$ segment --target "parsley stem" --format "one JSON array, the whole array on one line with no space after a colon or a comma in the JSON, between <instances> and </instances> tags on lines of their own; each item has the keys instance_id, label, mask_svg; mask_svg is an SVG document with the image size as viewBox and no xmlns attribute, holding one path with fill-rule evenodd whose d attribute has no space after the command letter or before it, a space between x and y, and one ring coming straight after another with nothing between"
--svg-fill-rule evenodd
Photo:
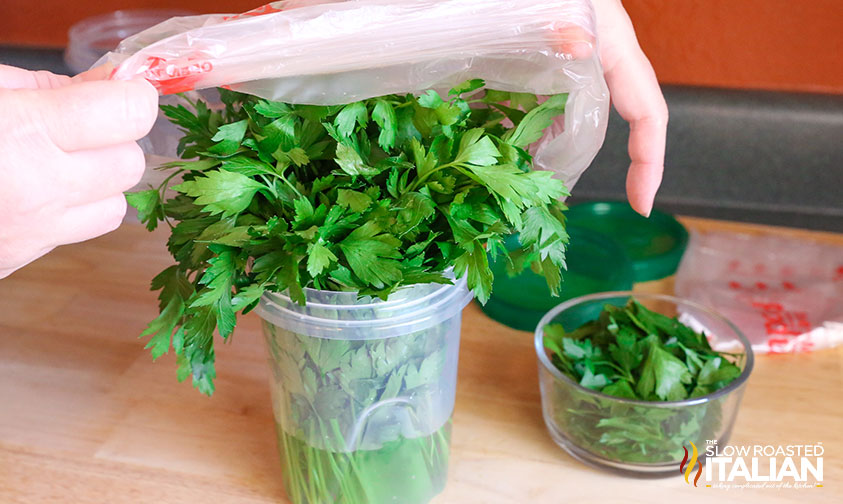
<instances>
[{"instance_id":1,"label":"parsley stem","mask_svg":"<svg viewBox=\"0 0 843 504\"><path fill-rule=\"evenodd\" d=\"M284 169L280 168L280 163L276 163L276 171L272 174L280 179L296 194L300 197L304 197L298 190L283 174ZM276 197L277 199L277 192Z\"/></svg>"},{"instance_id":2,"label":"parsley stem","mask_svg":"<svg viewBox=\"0 0 843 504\"><path fill-rule=\"evenodd\" d=\"M163 210L163 203L165 200L165 194L166 190L169 186L169 181L176 176L184 172L186 170L180 169L167 176L162 183L158 186L159 198L160 204L162 208L162 213L164 216L164 222L169 226L171 230L175 227L170 221L169 217Z\"/></svg>"},{"instance_id":3,"label":"parsley stem","mask_svg":"<svg viewBox=\"0 0 843 504\"><path fill-rule=\"evenodd\" d=\"M278 194L274 184L269 181L264 174L258 174L258 175L267 187L271 193L273 197L277 200L278 198Z\"/></svg>"},{"instance_id":4,"label":"parsley stem","mask_svg":"<svg viewBox=\"0 0 843 504\"><path fill-rule=\"evenodd\" d=\"M442 170L446 168L454 167L458 164L455 162L451 162L443 165L438 166L427 173L423 176L415 180L411 186L410 185L409 191L414 191L421 184L429 178L433 174Z\"/></svg>"},{"instance_id":5,"label":"parsley stem","mask_svg":"<svg viewBox=\"0 0 843 504\"><path fill-rule=\"evenodd\" d=\"M463 167L461 166L456 166L457 170L464 175L477 183L482 185L483 183L478 177Z\"/></svg>"}]
</instances>

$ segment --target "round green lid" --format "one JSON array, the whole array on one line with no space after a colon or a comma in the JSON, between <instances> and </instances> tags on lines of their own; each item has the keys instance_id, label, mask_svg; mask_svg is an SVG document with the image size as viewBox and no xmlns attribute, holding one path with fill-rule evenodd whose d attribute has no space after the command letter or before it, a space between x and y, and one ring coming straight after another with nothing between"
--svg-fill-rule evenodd
<instances>
[{"instance_id":1,"label":"round green lid","mask_svg":"<svg viewBox=\"0 0 843 504\"><path fill-rule=\"evenodd\" d=\"M492 294L482 310L493 319L516 329L532 331L545 313L565 300L591 293L615 290L630 290L633 283L633 268L622 247L610 239L597 232L570 224L566 227L571 239L566 254L567 270L562 272L562 285L559 297L552 296L543 277L528 269L512 278L506 273L506 259L502 257L490 258L490 266L494 275ZM518 235L511 235L504 243L509 251L519 248Z\"/></svg>"},{"instance_id":2,"label":"round green lid","mask_svg":"<svg viewBox=\"0 0 843 504\"><path fill-rule=\"evenodd\" d=\"M571 206L566 213L569 225L586 228L604 234L620 244L632 262L635 282L642 282L660 279L674 274L677 269L688 242L688 233L684 226L670 215L654 209L648 219L637 213L625 202L589 202Z\"/></svg>"}]
</instances>

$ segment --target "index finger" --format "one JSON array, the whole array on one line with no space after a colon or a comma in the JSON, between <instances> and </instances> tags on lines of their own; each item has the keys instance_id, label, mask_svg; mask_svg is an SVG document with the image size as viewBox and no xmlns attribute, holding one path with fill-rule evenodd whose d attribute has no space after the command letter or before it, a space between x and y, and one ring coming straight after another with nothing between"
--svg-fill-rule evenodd
<instances>
[{"instance_id":1,"label":"index finger","mask_svg":"<svg viewBox=\"0 0 843 504\"><path fill-rule=\"evenodd\" d=\"M154 87L145 81L100 81L82 82L56 89L29 91L20 91L25 94L22 113L29 115L42 127L55 145L67 152L95 148L138 140L149 132L157 117L158 94Z\"/></svg>"},{"instance_id":2,"label":"index finger","mask_svg":"<svg viewBox=\"0 0 843 504\"><path fill-rule=\"evenodd\" d=\"M69 76L54 74L47 71L32 71L7 65L0 64L0 88L11 89L36 89L55 88L64 86L72 82Z\"/></svg>"},{"instance_id":3,"label":"index finger","mask_svg":"<svg viewBox=\"0 0 843 504\"><path fill-rule=\"evenodd\" d=\"M105 80L110 76L114 69L113 65L107 62L103 64L80 73L71 78L73 82L81 82L99 80Z\"/></svg>"},{"instance_id":4,"label":"index finger","mask_svg":"<svg viewBox=\"0 0 843 504\"><path fill-rule=\"evenodd\" d=\"M631 206L642 215L647 215L651 212L655 195L661 182L664 168L668 111L653 68L640 48L634 47L617 59L605 75L617 111L630 125L628 149L631 162L627 176L626 189Z\"/></svg>"}]
</instances>

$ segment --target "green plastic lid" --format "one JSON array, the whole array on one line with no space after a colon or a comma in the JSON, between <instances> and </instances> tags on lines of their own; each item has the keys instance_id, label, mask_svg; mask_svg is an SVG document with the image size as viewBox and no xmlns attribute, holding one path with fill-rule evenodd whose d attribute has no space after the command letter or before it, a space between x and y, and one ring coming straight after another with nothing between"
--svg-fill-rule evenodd
<instances>
[{"instance_id":1,"label":"green plastic lid","mask_svg":"<svg viewBox=\"0 0 843 504\"><path fill-rule=\"evenodd\" d=\"M604 234L620 244L632 262L635 283L661 279L674 274L677 269L688 242L688 233L685 227L672 216L654 209L648 219L637 213L625 202L589 202L571 206L566 213L569 225L586 228Z\"/></svg>"},{"instance_id":2,"label":"green plastic lid","mask_svg":"<svg viewBox=\"0 0 843 504\"><path fill-rule=\"evenodd\" d=\"M528 269L513 278L506 273L506 258L489 259L494 276L492 295L482 310L490 317L508 326L521 330L532 331L545 313L565 300L591 293L615 290L630 290L633 283L633 267L622 247L611 239L597 232L569 224L567 230L570 236L570 244L566 253L567 271L562 272L563 280L560 295L553 298L544 278ZM506 238L505 244L508 250L520 248L517 235Z\"/></svg>"}]
</instances>

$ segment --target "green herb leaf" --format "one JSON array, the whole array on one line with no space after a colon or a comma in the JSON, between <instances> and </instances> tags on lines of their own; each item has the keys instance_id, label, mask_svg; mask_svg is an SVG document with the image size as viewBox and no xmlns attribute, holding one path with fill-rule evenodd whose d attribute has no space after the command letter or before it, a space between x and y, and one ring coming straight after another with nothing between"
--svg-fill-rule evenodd
<instances>
[{"instance_id":1,"label":"green herb leaf","mask_svg":"<svg viewBox=\"0 0 843 504\"><path fill-rule=\"evenodd\" d=\"M707 361L702 367L696 382L702 386L713 385L717 388L721 388L739 376L742 371L737 366L721 357L716 357Z\"/></svg>"},{"instance_id":2,"label":"green herb leaf","mask_svg":"<svg viewBox=\"0 0 843 504\"><path fill-rule=\"evenodd\" d=\"M481 88L485 85L484 81L481 79L471 79L453 88L449 91L449 95L458 95L471 92Z\"/></svg>"},{"instance_id":3,"label":"green herb leaf","mask_svg":"<svg viewBox=\"0 0 843 504\"><path fill-rule=\"evenodd\" d=\"M663 349L656 340L651 340L648 354L641 371L641 377L638 383L637 391L641 397L647 398L654 392L661 400L672 401L685 399L688 393L683 384L691 383L691 375L684 363L669 352Z\"/></svg>"},{"instance_id":4,"label":"green herb leaf","mask_svg":"<svg viewBox=\"0 0 843 504\"><path fill-rule=\"evenodd\" d=\"M369 221L349 234L339 245L346 258L351 269L361 280L372 285L379 290L389 284L401 281L401 272L398 260L401 256L398 248L402 242L388 233L383 233L375 221Z\"/></svg>"},{"instance_id":5,"label":"green herb leaf","mask_svg":"<svg viewBox=\"0 0 843 504\"><path fill-rule=\"evenodd\" d=\"M381 129L378 139L378 143L384 151L388 151L395 146L396 139L398 131L397 128L397 119L394 108L390 103L382 99L377 99L373 110L372 117Z\"/></svg>"},{"instance_id":6,"label":"green herb leaf","mask_svg":"<svg viewBox=\"0 0 843 504\"><path fill-rule=\"evenodd\" d=\"M500 154L489 137L484 135L484 130L480 128L476 128L466 132L461 139L458 153L454 162L486 167L495 164Z\"/></svg>"},{"instance_id":7,"label":"green herb leaf","mask_svg":"<svg viewBox=\"0 0 843 504\"><path fill-rule=\"evenodd\" d=\"M518 125L515 129L509 131L503 138L506 142L518 147L525 148L536 141L540 139L546 129L551 126L554 119L564 113L568 95L562 94L549 97L546 101L531 110Z\"/></svg>"},{"instance_id":8,"label":"green herb leaf","mask_svg":"<svg viewBox=\"0 0 843 504\"><path fill-rule=\"evenodd\" d=\"M467 275L467 282L468 286L475 294L477 298L481 303L485 303L489 299L491 292L493 277L492 273L489 267L487 255L479 241L473 241L466 246L464 252L454 260L454 267L458 278Z\"/></svg>"},{"instance_id":9,"label":"green herb leaf","mask_svg":"<svg viewBox=\"0 0 843 504\"><path fill-rule=\"evenodd\" d=\"M157 228L158 221L165 219L163 207L160 200L160 192L156 189L141 191L134 193L129 193L126 195L127 203L138 210L138 217L141 222L146 224L146 227L150 232Z\"/></svg>"},{"instance_id":10,"label":"green herb leaf","mask_svg":"<svg viewBox=\"0 0 843 504\"><path fill-rule=\"evenodd\" d=\"M336 156L335 161L342 169L346 173L350 175L364 175L369 176L376 175L381 172L376 168L367 165L354 147L345 143L339 143L336 148Z\"/></svg>"},{"instance_id":11,"label":"green herb leaf","mask_svg":"<svg viewBox=\"0 0 843 504\"><path fill-rule=\"evenodd\" d=\"M261 101L255 104L254 109L257 113L265 117L275 119L292 113L292 109L286 104L278 102L265 101Z\"/></svg>"},{"instance_id":12,"label":"green herb leaf","mask_svg":"<svg viewBox=\"0 0 843 504\"><path fill-rule=\"evenodd\" d=\"M627 381L620 380L602 388L601 392L607 395L624 398L635 399L637 398L635 392Z\"/></svg>"},{"instance_id":13,"label":"green herb leaf","mask_svg":"<svg viewBox=\"0 0 843 504\"><path fill-rule=\"evenodd\" d=\"M262 189L266 189L265 185L241 174L227 171L213 171L189 181L185 181L178 185L173 187L174 190L195 198L195 204L199 205L212 215L221 213L224 218L243 211L248 207L256 193Z\"/></svg>"},{"instance_id":14,"label":"green herb leaf","mask_svg":"<svg viewBox=\"0 0 843 504\"><path fill-rule=\"evenodd\" d=\"M584 387L601 392L597 395L570 387L555 387L551 396L561 407L552 408L554 419L577 444L600 456L620 462L673 463L681 460L684 446L690 441L702 443L722 433L721 401L711 401L693 405L650 407L641 405L641 401L675 401L707 395L725 387L740 375L739 358L728 354L718 354L705 345L706 338L673 318L651 311L633 298L624 306L606 305L597 318L572 331L567 331L559 323L544 327L544 345L557 369ZM606 396L635 400L635 403L621 402Z\"/></svg>"},{"instance_id":15,"label":"green herb leaf","mask_svg":"<svg viewBox=\"0 0 843 504\"><path fill-rule=\"evenodd\" d=\"M529 266L546 277L554 291L562 284L565 244L563 205L556 200L568 194L561 182L534 170L525 145L564 109L564 97L551 97L540 106L534 95L484 90L483 81L476 79L455 86L446 97L430 90L418 95L388 95L341 105L321 106L281 103L220 89L224 110L212 110L200 100L186 106L163 106L164 113L184 131L177 150L184 159L162 166L172 174L159 187L127 196L150 230L162 219L172 226L167 246L177 264L156 279L160 314L144 333L155 358L173 347L178 355L179 379L190 377L199 390L211 394L215 375L214 333L228 338L236 324L236 313L252 310L265 292L287 292L296 303L305 303L305 288L349 291L384 298L403 286L419 283L451 283L448 271L467 278L467 283L481 301L488 300L493 280L486 253L516 256L521 267ZM375 373L389 373L388 379L366 385L370 398L389 397L409 381L423 387L437 369L432 362L407 355L388 359L389 345L367 354L337 347L326 355L313 348L312 367L295 374L300 381L290 385L310 400L313 411L332 411L339 406L340 389L324 386L329 377L315 371L330 364L342 369L343 390L356 386L347 380L375 378ZM577 379L596 387L612 385L615 370L604 363L608 350L576 368ZM502 247L504 236L519 230L525 237L521 251L509 252ZM702 352L703 343L688 337L679 341L692 352ZM162 201L169 188L178 194ZM292 360L304 363L307 351Z\"/></svg>"},{"instance_id":16,"label":"green herb leaf","mask_svg":"<svg viewBox=\"0 0 843 504\"><path fill-rule=\"evenodd\" d=\"M430 109L435 109L444 103L445 103L436 91L432 90L428 90L418 98L417 103L422 107Z\"/></svg>"},{"instance_id":17,"label":"green herb leaf","mask_svg":"<svg viewBox=\"0 0 843 504\"><path fill-rule=\"evenodd\" d=\"M307 263L307 270L310 275L315 277L322 273L325 269L329 267L332 262L336 262L338 259L331 251L320 242L316 242L311 247L309 251Z\"/></svg>"},{"instance_id":18,"label":"green herb leaf","mask_svg":"<svg viewBox=\"0 0 843 504\"><path fill-rule=\"evenodd\" d=\"M345 106L334 121L338 133L344 137L349 137L354 131L358 124L362 127L366 125L368 121L368 111L365 103L361 102L356 102Z\"/></svg>"},{"instance_id":19,"label":"green herb leaf","mask_svg":"<svg viewBox=\"0 0 843 504\"><path fill-rule=\"evenodd\" d=\"M232 154L238 150L245 136L246 130L248 126L248 121L244 120L220 126L216 134L210 140L218 143L207 150L213 153L223 155L228 155Z\"/></svg>"},{"instance_id":20,"label":"green herb leaf","mask_svg":"<svg viewBox=\"0 0 843 504\"><path fill-rule=\"evenodd\" d=\"M372 198L365 193L348 189L338 189L337 204L349 209L354 212L362 212L370 206L372 202Z\"/></svg>"}]
</instances>

